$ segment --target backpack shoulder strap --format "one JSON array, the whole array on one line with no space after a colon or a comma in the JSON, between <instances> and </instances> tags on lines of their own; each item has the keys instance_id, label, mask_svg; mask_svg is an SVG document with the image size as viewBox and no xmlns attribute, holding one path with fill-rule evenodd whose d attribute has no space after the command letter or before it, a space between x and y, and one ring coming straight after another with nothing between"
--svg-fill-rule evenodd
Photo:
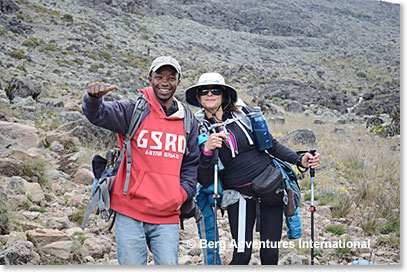
<instances>
[{"instance_id":1,"label":"backpack shoulder strap","mask_svg":"<svg viewBox=\"0 0 407 272\"><path fill-rule=\"evenodd\" d=\"M123 148L113 170L115 174L118 170L125 153L127 158L126 177L125 185L124 187L123 194L126 195L128 187L132 162L131 153L131 139L133 138L141 124L144 118L148 115L149 111L148 104L146 98L141 93L135 102L135 106L130 124L123 143ZM147 106L148 112L144 116L142 119L142 114L146 109Z\"/></svg>"},{"instance_id":2,"label":"backpack shoulder strap","mask_svg":"<svg viewBox=\"0 0 407 272\"><path fill-rule=\"evenodd\" d=\"M182 105L185 113L183 121L184 126L184 130L186 138L186 144L185 155L188 155L190 152L187 145L191 132L193 121L193 114L191 110L183 102L179 101Z\"/></svg>"}]
</instances>

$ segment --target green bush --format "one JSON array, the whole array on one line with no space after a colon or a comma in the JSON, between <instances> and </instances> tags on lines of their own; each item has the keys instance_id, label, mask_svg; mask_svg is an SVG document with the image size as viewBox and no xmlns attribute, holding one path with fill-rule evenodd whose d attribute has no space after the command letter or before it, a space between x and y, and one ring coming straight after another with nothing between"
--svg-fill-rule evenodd
<instances>
[{"instance_id":1,"label":"green bush","mask_svg":"<svg viewBox=\"0 0 407 272\"><path fill-rule=\"evenodd\" d=\"M346 196L341 199L339 199L335 200L331 207L332 213L332 217L341 218L343 218L347 216L351 210L353 202L352 201L350 198L351 197L346 197Z\"/></svg>"},{"instance_id":2,"label":"green bush","mask_svg":"<svg viewBox=\"0 0 407 272\"><path fill-rule=\"evenodd\" d=\"M4 35L7 34L7 31L4 29L0 27L0 35Z\"/></svg>"},{"instance_id":3,"label":"green bush","mask_svg":"<svg viewBox=\"0 0 407 272\"><path fill-rule=\"evenodd\" d=\"M109 62L113 61L112 60L112 58L110 54L109 53L109 52L103 50L101 51L100 51L98 55L100 55L98 56L105 59Z\"/></svg>"},{"instance_id":4,"label":"green bush","mask_svg":"<svg viewBox=\"0 0 407 272\"><path fill-rule=\"evenodd\" d=\"M34 47L36 46L35 42L29 39L25 40L22 44L23 46L30 47Z\"/></svg>"},{"instance_id":5,"label":"green bush","mask_svg":"<svg viewBox=\"0 0 407 272\"><path fill-rule=\"evenodd\" d=\"M345 231L343 226L339 224L332 224L334 225L330 225L325 228L325 230L334 234L334 235L338 235L339 236L343 234L344 234Z\"/></svg>"},{"instance_id":6,"label":"green bush","mask_svg":"<svg viewBox=\"0 0 407 272\"><path fill-rule=\"evenodd\" d=\"M21 49L17 50L14 50L10 52L10 56L16 59L23 59L25 58L25 54L23 50Z\"/></svg>"},{"instance_id":7,"label":"green bush","mask_svg":"<svg viewBox=\"0 0 407 272\"><path fill-rule=\"evenodd\" d=\"M22 170L24 174L30 177L34 176L41 177L45 174L45 169L46 171L45 165L46 167L46 161L42 159L32 159L30 160L25 160L22 164Z\"/></svg>"},{"instance_id":8,"label":"green bush","mask_svg":"<svg viewBox=\"0 0 407 272\"><path fill-rule=\"evenodd\" d=\"M356 75L359 77L366 78L367 76L367 74L366 73L362 71L358 71Z\"/></svg>"},{"instance_id":9,"label":"green bush","mask_svg":"<svg viewBox=\"0 0 407 272\"><path fill-rule=\"evenodd\" d=\"M63 20L61 21L72 23L73 21L73 16L69 14L64 14L61 19Z\"/></svg>"},{"instance_id":10,"label":"green bush","mask_svg":"<svg viewBox=\"0 0 407 272\"><path fill-rule=\"evenodd\" d=\"M86 209L84 209L86 208L82 209L69 215L68 214L68 218L70 221L79 225L82 223Z\"/></svg>"},{"instance_id":11,"label":"green bush","mask_svg":"<svg viewBox=\"0 0 407 272\"><path fill-rule=\"evenodd\" d=\"M89 69L91 72L97 72L99 67L99 64L96 63L92 63Z\"/></svg>"}]
</instances>

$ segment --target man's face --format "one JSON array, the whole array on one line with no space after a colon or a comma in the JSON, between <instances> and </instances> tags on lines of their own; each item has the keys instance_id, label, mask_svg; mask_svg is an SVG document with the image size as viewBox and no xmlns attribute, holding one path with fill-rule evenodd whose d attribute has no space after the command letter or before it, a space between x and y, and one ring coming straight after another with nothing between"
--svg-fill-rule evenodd
<instances>
[{"instance_id":1,"label":"man's face","mask_svg":"<svg viewBox=\"0 0 407 272\"><path fill-rule=\"evenodd\" d=\"M150 81L155 96L159 102L167 107L167 110L172 104L172 99L177 87L180 82L177 72L174 67L167 65L159 68L156 72L152 72L151 76L147 79Z\"/></svg>"}]
</instances>

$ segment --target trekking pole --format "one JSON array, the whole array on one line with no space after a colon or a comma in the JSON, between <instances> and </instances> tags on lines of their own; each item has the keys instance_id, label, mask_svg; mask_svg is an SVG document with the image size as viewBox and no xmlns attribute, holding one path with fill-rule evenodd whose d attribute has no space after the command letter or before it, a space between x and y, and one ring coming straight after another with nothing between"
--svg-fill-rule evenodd
<instances>
[{"instance_id":1,"label":"trekking pole","mask_svg":"<svg viewBox=\"0 0 407 272\"><path fill-rule=\"evenodd\" d=\"M217 218L217 208L218 188L218 149L215 149L214 152L214 158L215 162L214 169L214 191L213 195L214 203L214 265L217 265Z\"/></svg>"},{"instance_id":2,"label":"trekking pole","mask_svg":"<svg viewBox=\"0 0 407 272\"><path fill-rule=\"evenodd\" d=\"M314 213L316 210L316 208L314 204L314 183L315 169L311 168L310 167L310 171L311 189L311 204L309 208L309 209L311 212L311 265L314 265ZM316 151L315 149L309 151L314 156Z\"/></svg>"}]
</instances>

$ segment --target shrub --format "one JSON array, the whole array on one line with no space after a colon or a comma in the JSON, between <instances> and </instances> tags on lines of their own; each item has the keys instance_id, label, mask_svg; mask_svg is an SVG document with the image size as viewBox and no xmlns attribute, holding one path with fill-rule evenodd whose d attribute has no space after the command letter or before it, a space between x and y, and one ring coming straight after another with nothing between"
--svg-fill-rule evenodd
<instances>
[{"instance_id":1,"label":"shrub","mask_svg":"<svg viewBox=\"0 0 407 272\"><path fill-rule=\"evenodd\" d=\"M332 216L338 218L342 218L347 216L351 209L353 204L351 198L345 195L344 197L335 200L331 207L332 212Z\"/></svg>"},{"instance_id":2,"label":"shrub","mask_svg":"<svg viewBox=\"0 0 407 272\"><path fill-rule=\"evenodd\" d=\"M367 76L367 74L366 73L362 71L359 71L355 74L359 77L366 78Z\"/></svg>"},{"instance_id":3,"label":"shrub","mask_svg":"<svg viewBox=\"0 0 407 272\"><path fill-rule=\"evenodd\" d=\"M10 52L10 56L17 59L23 59L25 58L25 54L23 50L21 49L17 50L14 50Z\"/></svg>"},{"instance_id":4,"label":"shrub","mask_svg":"<svg viewBox=\"0 0 407 272\"><path fill-rule=\"evenodd\" d=\"M68 214L68 219L72 222L73 222L79 225L82 223L86 209L82 209L80 210L69 215Z\"/></svg>"},{"instance_id":5,"label":"shrub","mask_svg":"<svg viewBox=\"0 0 407 272\"><path fill-rule=\"evenodd\" d=\"M341 256L341 257L346 254L350 253L352 249L351 247L347 247L347 243L349 240L347 239L345 240L343 240L344 245L345 245L344 247L340 247L335 249L336 255Z\"/></svg>"},{"instance_id":6,"label":"shrub","mask_svg":"<svg viewBox=\"0 0 407 272\"><path fill-rule=\"evenodd\" d=\"M85 235L82 234L80 235L75 239L80 242L81 245L82 243L82 246L87 238L86 239Z\"/></svg>"},{"instance_id":7,"label":"shrub","mask_svg":"<svg viewBox=\"0 0 407 272\"><path fill-rule=\"evenodd\" d=\"M0 27L0 35L4 35L7 34L7 31L4 29Z\"/></svg>"},{"instance_id":8,"label":"shrub","mask_svg":"<svg viewBox=\"0 0 407 272\"><path fill-rule=\"evenodd\" d=\"M69 14L64 14L61 19L62 19L62 21L70 23L73 23L73 16Z\"/></svg>"},{"instance_id":9,"label":"shrub","mask_svg":"<svg viewBox=\"0 0 407 272\"><path fill-rule=\"evenodd\" d=\"M379 236L378 239L378 244L381 245L389 245L395 248L400 248L400 234L399 232L394 235L388 237L384 236Z\"/></svg>"},{"instance_id":10,"label":"shrub","mask_svg":"<svg viewBox=\"0 0 407 272\"><path fill-rule=\"evenodd\" d=\"M22 170L24 174L30 177L34 176L41 177L45 174L45 169L46 171L45 165L46 167L46 161L42 159L32 159L30 160L25 160L22 164Z\"/></svg>"},{"instance_id":11,"label":"shrub","mask_svg":"<svg viewBox=\"0 0 407 272\"><path fill-rule=\"evenodd\" d=\"M91 72L97 72L99 67L99 64L96 63L92 63L89 69Z\"/></svg>"},{"instance_id":12,"label":"shrub","mask_svg":"<svg viewBox=\"0 0 407 272\"><path fill-rule=\"evenodd\" d=\"M28 39L26 40L22 43L22 46L30 47L34 47L37 45L34 43L35 42L29 39Z\"/></svg>"},{"instance_id":13,"label":"shrub","mask_svg":"<svg viewBox=\"0 0 407 272\"><path fill-rule=\"evenodd\" d=\"M338 235L339 236L343 234L344 234L345 231L343 226L339 224L332 224L334 225L330 225L325 228L325 230L334 234L334 235Z\"/></svg>"},{"instance_id":14,"label":"shrub","mask_svg":"<svg viewBox=\"0 0 407 272\"><path fill-rule=\"evenodd\" d=\"M106 59L109 63L110 62L112 61L112 58L109 52L103 50L99 52L99 57Z\"/></svg>"},{"instance_id":15,"label":"shrub","mask_svg":"<svg viewBox=\"0 0 407 272\"><path fill-rule=\"evenodd\" d=\"M379 228L379 222L375 216L374 215L372 216L367 216L367 218L363 219L361 223L361 227L364 232L368 234L375 234L378 232Z\"/></svg>"}]
</instances>

